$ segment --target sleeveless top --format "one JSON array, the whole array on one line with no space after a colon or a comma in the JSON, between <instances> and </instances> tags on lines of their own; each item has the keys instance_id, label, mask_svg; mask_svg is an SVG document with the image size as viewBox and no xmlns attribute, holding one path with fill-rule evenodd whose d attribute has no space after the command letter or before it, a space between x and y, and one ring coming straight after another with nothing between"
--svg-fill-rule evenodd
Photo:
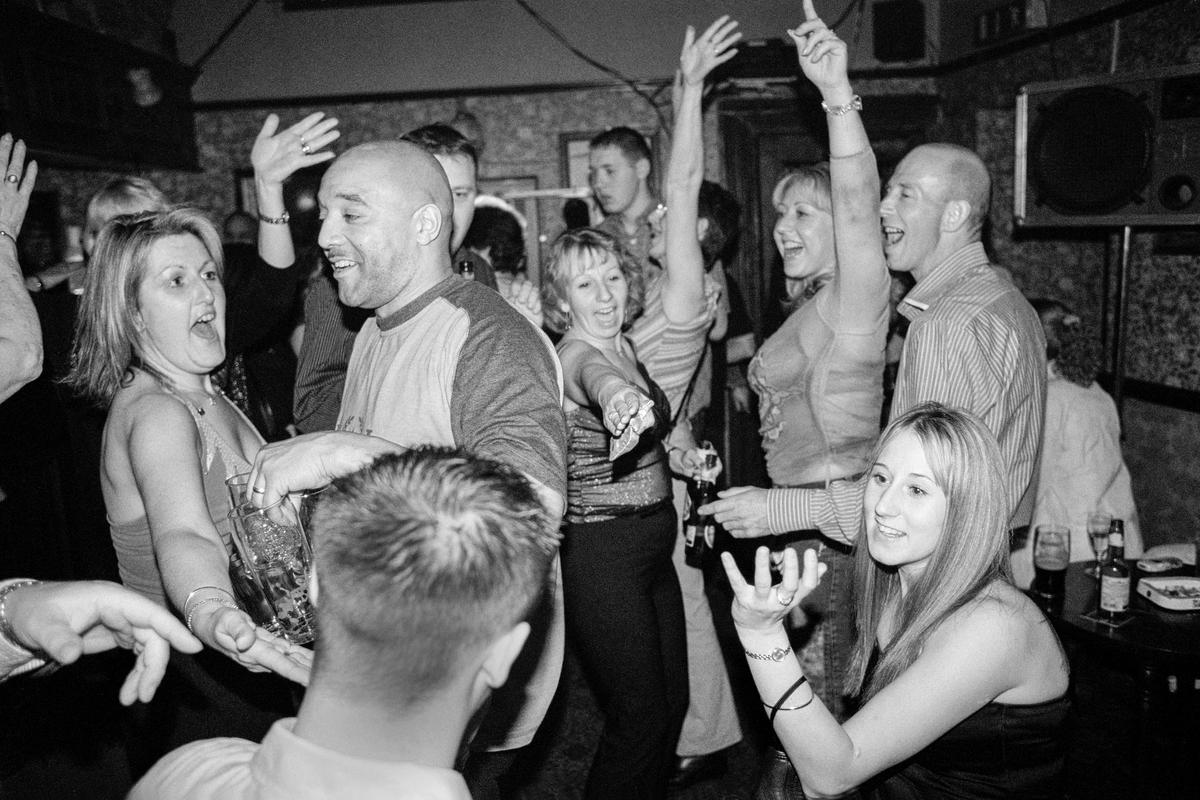
<instances>
[{"instance_id":1,"label":"sleeveless top","mask_svg":"<svg viewBox=\"0 0 1200 800\"><path fill-rule=\"evenodd\" d=\"M568 473L566 521L570 523L598 522L636 513L671 499L672 493L666 453L661 443L670 427L670 408L666 396L639 362L638 368L649 389L649 395L653 401L654 425L642 433L635 447L614 461L609 461L609 444L612 437L596 410L590 407L579 407L566 413L568 432L567 468Z\"/></svg>"},{"instance_id":2,"label":"sleeveless top","mask_svg":"<svg viewBox=\"0 0 1200 800\"><path fill-rule=\"evenodd\" d=\"M845 332L833 302L829 283L813 297L802 304L760 348L748 367L748 379L759 398L762 442L768 474L776 486L787 486L820 483L861 473L879 434L887 314L886 309L870 332Z\"/></svg>"},{"instance_id":3,"label":"sleeveless top","mask_svg":"<svg viewBox=\"0 0 1200 800\"><path fill-rule=\"evenodd\" d=\"M203 490L209 515L228 551L230 546L231 524L227 516L231 509L224 481L231 476L249 471L252 465L240 455L238 449L227 442L206 419L202 409L196 407L169 389L165 390L186 407L194 420L201 440L200 468L203 479ZM116 553L121 581L128 588L164 606L169 606L153 547L149 524L145 515L128 523L117 524L109 520L110 533ZM229 403L241 419L253 429L246 417L233 403ZM224 402L230 401L222 396Z\"/></svg>"},{"instance_id":4,"label":"sleeveless top","mask_svg":"<svg viewBox=\"0 0 1200 800\"><path fill-rule=\"evenodd\" d=\"M1071 700L1065 695L1039 703L1020 705L989 703L959 723L915 755L868 782L862 789L863 800L919 800L938 799L987 800L998 798L1017 800L1056 800L1064 796L1064 774L1067 718ZM879 655L876 647L872 660Z\"/></svg>"}]
</instances>

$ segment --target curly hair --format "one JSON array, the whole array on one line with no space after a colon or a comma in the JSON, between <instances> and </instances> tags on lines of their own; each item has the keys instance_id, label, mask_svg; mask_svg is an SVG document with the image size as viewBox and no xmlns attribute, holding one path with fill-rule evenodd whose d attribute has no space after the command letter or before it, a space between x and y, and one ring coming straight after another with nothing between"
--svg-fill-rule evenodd
<instances>
[{"instance_id":1,"label":"curly hair","mask_svg":"<svg viewBox=\"0 0 1200 800\"><path fill-rule=\"evenodd\" d=\"M567 281L588 263L601 260L607 255L615 258L628 285L628 296L626 301L623 328L627 329L642 312L644 305L644 283L641 270L634 257L629 254L613 236L594 228L580 228L566 231L557 238L551 248L542 286L543 312L546 326L557 333L565 333L570 327L567 294Z\"/></svg>"},{"instance_id":2,"label":"curly hair","mask_svg":"<svg viewBox=\"0 0 1200 800\"><path fill-rule=\"evenodd\" d=\"M1068 381L1086 388L1094 382L1099 368L1099 345L1095 337L1066 305L1056 300L1034 297L1029 301L1037 313L1042 324L1047 344L1047 359L1053 362L1058 373Z\"/></svg>"}]
</instances>

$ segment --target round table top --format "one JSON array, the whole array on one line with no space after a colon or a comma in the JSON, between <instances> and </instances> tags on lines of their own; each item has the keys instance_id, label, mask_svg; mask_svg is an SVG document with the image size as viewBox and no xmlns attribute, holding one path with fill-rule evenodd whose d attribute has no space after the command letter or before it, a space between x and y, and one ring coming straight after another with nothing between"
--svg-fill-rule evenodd
<instances>
[{"instance_id":1,"label":"round table top","mask_svg":"<svg viewBox=\"0 0 1200 800\"><path fill-rule=\"evenodd\" d=\"M1132 566L1134 584L1127 621L1115 628L1084 615L1094 614L1098 606L1098 581L1085 573L1091 562L1070 563L1067 571L1065 596L1059 600L1047 601L1034 594L1030 595L1048 615L1061 635L1111 649L1115 652L1158 664L1200 665L1200 611L1172 611L1163 609L1136 593L1136 580L1143 576Z\"/></svg>"}]
</instances>

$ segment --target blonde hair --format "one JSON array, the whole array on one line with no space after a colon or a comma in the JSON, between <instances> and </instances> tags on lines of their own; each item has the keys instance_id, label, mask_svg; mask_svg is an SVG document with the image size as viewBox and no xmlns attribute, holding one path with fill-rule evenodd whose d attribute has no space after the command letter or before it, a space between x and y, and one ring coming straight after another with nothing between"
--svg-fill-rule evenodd
<instances>
[{"instance_id":1,"label":"blonde hair","mask_svg":"<svg viewBox=\"0 0 1200 800\"><path fill-rule=\"evenodd\" d=\"M942 532L925 570L903 597L896 569L879 565L870 555L865 529L868 510L864 509L864 521L855 549L857 616L856 644L844 686L848 694L861 694L863 703L893 681L915 661L929 635L953 613L979 596L985 588L998 579L1011 580L1008 553L1008 506L1003 458L995 437L979 418L968 412L933 403L922 403L891 423L884 432L869 463L875 463L883 449L901 432L912 431L921 443L936 485L945 493L947 508ZM881 619L890 612L895 620L896 635L881 653L871 674L867 674Z\"/></svg>"},{"instance_id":2,"label":"blonde hair","mask_svg":"<svg viewBox=\"0 0 1200 800\"><path fill-rule=\"evenodd\" d=\"M615 258L628 284L628 295L625 306L624 325L626 330L642 312L644 300L644 283L641 271L631 255L609 234L594 228L579 228L566 231L559 236L552 245L542 286L543 308L546 327L558 333L565 333L570 327L570 315L562 307L567 304L567 282L584 264L603 259L606 255Z\"/></svg>"},{"instance_id":3,"label":"blonde hair","mask_svg":"<svg viewBox=\"0 0 1200 800\"><path fill-rule=\"evenodd\" d=\"M155 376L158 372L141 360L142 336L136 323L138 312L138 294L145 272L149 251L158 240L175 235L193 235L202 243L219 272L223 274L223 255L219 236L213 224L198 209L179 208L171 210L118 216L106 223L100 231L77 314L76 333L71 356L71 369L64 382L107 407L118 390L130 380L135 366Z\"/></svg>"}]
</instances>

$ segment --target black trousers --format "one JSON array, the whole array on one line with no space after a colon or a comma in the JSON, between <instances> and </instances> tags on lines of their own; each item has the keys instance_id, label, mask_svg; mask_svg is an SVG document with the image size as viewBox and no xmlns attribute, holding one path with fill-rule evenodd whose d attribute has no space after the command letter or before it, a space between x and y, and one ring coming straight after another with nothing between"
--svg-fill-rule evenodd
<instances>
[{"instance_id":1,"label":"black trousers","mask_svg":"<svg viewBox=\"0 0 1200 800\"><path fill-rule=\"evenodd\" d=\"M688 704L686 637L681 592L671 559L675 534L675 511L669 502L645 512L609 521L567 525L561 552L567 633L587 673L605 717L605 727L588 779L585 798L664 798L675 749Z\"/></svg>"}]
</instances>

